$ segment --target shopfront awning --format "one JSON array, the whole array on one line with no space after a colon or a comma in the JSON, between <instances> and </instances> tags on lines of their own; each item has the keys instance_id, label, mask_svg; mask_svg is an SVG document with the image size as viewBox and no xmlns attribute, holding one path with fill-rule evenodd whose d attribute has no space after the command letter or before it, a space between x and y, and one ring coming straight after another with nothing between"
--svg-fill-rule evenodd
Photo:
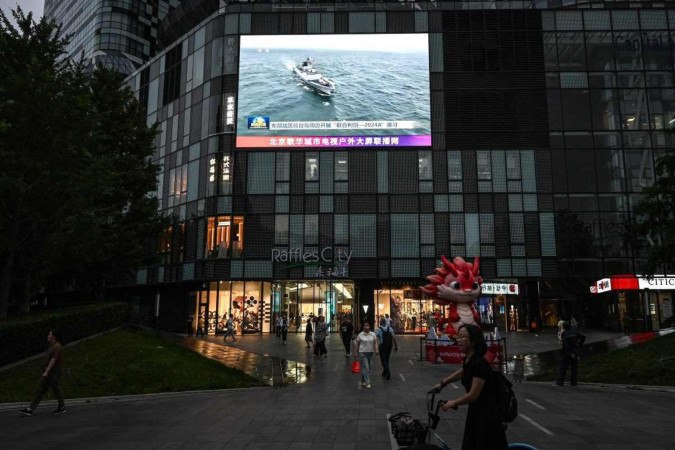
<instances>
[{"instance_id":1,"label":"shopfront awning","mask_svg":"<svg viewBox=\"0 0 675 450\"><path fill-rule=\"evenodd\" d=\"M657 275L650 277L629 274L627 275L616 275L596 281L590 288L591 293L596 294L612 291L650 290L675 290L675 277L669 276Z\"/></svg>"}]
</instances>

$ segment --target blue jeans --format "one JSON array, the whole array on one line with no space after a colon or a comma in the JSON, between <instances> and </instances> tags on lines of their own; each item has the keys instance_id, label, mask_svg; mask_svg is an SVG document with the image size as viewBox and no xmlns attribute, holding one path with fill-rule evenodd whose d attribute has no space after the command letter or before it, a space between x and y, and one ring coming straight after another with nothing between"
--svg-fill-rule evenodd
<instances>
[{"instance_id":1,"label":"blue jeans","mask_svg":"<svg viewBox=\"0 0 675 450\"><path fill-rule=\"evenodd\" d=\"M367 384L371 384L370 373L370 369L372 361L373 352L360 352L359 357L361 368L361 373L362 381Z\"/></svg>"}]
</instances>

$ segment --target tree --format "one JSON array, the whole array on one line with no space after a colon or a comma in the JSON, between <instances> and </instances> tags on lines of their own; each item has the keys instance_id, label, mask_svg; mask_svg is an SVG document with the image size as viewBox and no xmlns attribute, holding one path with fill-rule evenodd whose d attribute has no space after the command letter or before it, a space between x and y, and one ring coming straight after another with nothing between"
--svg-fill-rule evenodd
<instances>
[{"instance_id":1,"label":"tree","mask_svg":"<svg viewBox=\"0 0 675 450\"><path fill-rule=\"evenodd\" d=\"M646 275L653 275L657 273L670 274L675 267L675 153L669 153L657 159L655 166L655 172L656 180L654 184L642 190L642 199L634 208L636 217L628 232L648 243L647 254L647 264L645 269Z\"/></svg>"},{"instance_id":2,"label":"tree","mask_svg":"<svg viewBox=\"0 0 675 450\"><path fill-rule=\"evenodd\" d=\"M127 277L134 268L144 264L149 241L156 237L164 224L158 214L156 198L149 194L156 190L158 169L151 161L156 130L147 126L145 113L120 75L98 67L90 78L85 77L83 66L62 58L68 38L60 38L60 27L43 19L37 24L18 7L13 13L17 29L0 10L0 198L0 318L6 316L11 292L19 292L21 310L28 311L30 297L38 290L58 291L68 285L92 292L100 300L107 282Z\"/></svg>"},{"instance_id":3,"label":"tree","mask_svg":"<svg viewBox=\"0 0 675 450\"><path fill-rule=\"evenodd\" d=\"M0 11L0 124L0 191L0 317L5 317L12 284L19 278L23 284L32 284L31 279L37 274L31 261L39 261L44 242L49 242L52 236L53 224L73 212L73 200L78 190L77 176L86 160L86 151L82 137L87 135L89 93L81 68L62 59L67 40L59 37L59 27L43 18L38 24L33 21L31 12L27 16L18 8L12 13L17 24L16 29L4 12Z\"/></svg>"},{"instance_id":4,"label":"tree","mask_svg":"<svg viewBox=\"0 0 675 450\"><path fill-rule=\"evenodd\" d=\"M112 281L127 279L133 269L148 263L148 243L158 236L166 225L158 213L158 203L155 197L147 194L157 189L158 167L151 162L157 128L146 126L146 115L130 88L125 85L122 76L110 70L99 67L94 71L90 82L93 124L88 144L91 159L83 188L89 193L84 198L79 214L63 228L62 232L66 238L55 242L63 246L54 250L61 255L60 267L65 263L70 269L70 275L78 280L81 286L85 286L100 299L107 284Z\"/></svg>"}]
</instances>

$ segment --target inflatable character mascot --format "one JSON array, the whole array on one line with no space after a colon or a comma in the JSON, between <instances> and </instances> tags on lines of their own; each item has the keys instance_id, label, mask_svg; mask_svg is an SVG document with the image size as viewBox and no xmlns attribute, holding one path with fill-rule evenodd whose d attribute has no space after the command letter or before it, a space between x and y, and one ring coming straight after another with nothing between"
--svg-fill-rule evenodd
<instances>
[{"instance_id":1,"label":"inflatable character mascot","mask_svg":"<svg viewBox=\"0 0 675 450\"><path fill-rule=\"evenodd\" d=\"M462 324L470 324L477 325L480 320L479 315L474 306L474 302L480 294L483 279L479 274L479 267L480 261L478 257L475 258L473 264L465 261L462 257L455 257L452 262L448 261L445 256L441 256L442 266L435 269L435 274L428 276L427 279L430 283L421 288L423 292L434 298L435 302L449 305L449 313L447 317L439 321L439 329L452 337L457 336L457 331Z\"/></svg>"}]
</instances>

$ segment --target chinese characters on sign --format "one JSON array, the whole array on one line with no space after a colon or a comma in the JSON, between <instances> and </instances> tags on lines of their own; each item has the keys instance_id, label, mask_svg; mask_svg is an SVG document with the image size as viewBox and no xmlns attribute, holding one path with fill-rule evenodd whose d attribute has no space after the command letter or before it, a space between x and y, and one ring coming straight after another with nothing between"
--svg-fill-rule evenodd
<instances>
[{"instance_id":1,"label":"chinese characters on sign","mask_svg":"<svg viewBox=\"0 0 675 450\"><path fill-rule=\"evenodd\" d=\"M235 129L235 124L236 98L235 94L229 93L225 93L223 96L221 108L222 112L222 132L227 133L234 133Z\"/></svg>"},{"instance_id":2,"label":"chinese characters on sign","mask_svg":"<svg viewBox=\"0 0 675 450\"><path fill-rule=\"evenodd\" d=\"M211 157L209 161L209 182L211 183L215 182L216 174L216 165L217 161L215 157Z\"/></svg>"},{"instance_id":3,"label":"chinese characters on sign","mask_svg":"<svg viewBox=\"0 0 675 450\"><path fill-rule=\"evenodd\" d=\"M222 181L230 181L231 173L230 159L230 155L225 155L223 156L222 167Z\"/></svg>"},{"instance_id":4,"label":"chinese characters on sign","mask_svg":"<svg viewBox=\"0 0 675 450\"><path fill-rule=\"evenodd\" d=\"M319 266L316 271L315 278L330 278L347 277L347 266L339 267L328 267L324 268L324 266Z\"/></svg>"},{"instance_id":5,"label":"chinese characters on sign","mask_svg":"<svg viewBox=\"0 0 675 450\"><path fill-rule=\"evenodd\" d=\"M519 291L518 284L512 283L482 283L482 294L495 295L518 295Z\"/></svg>"},{"instance_id":6,"label":"chinese characters on sign","mask_svg":"<svg viewBox=\"0 0 675 450\"><path fill-rule=\"evenodd\" d=\"M234 96L228 96L226 102L226 125L234 125L234 117L235 103Z\"/></svg>"},{"instance_id":7,"label":"chinese characters on sign","mask_svg":"<svg viewBox=\"0 0 675 450\"><path fill-rule=\"evenodd\" d=\"M398 136L390 137L372 137L359 136L355 137L299 137L277 138L270 138L269 145L275 147L279 146L324 147L346 146L349 147L354 146L358 147L371 146L396 146L400 145L400 140Z\"/></svg>"}]
</instances>

